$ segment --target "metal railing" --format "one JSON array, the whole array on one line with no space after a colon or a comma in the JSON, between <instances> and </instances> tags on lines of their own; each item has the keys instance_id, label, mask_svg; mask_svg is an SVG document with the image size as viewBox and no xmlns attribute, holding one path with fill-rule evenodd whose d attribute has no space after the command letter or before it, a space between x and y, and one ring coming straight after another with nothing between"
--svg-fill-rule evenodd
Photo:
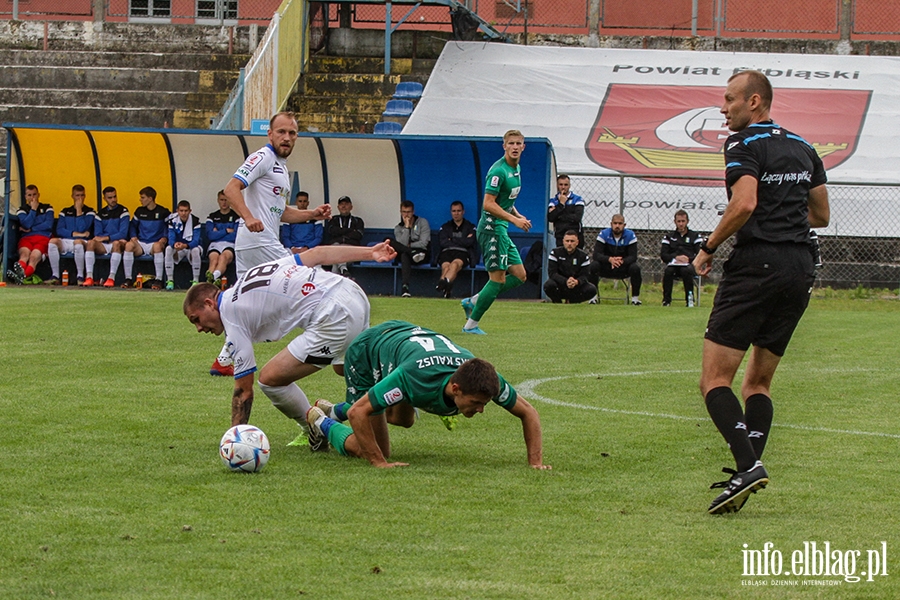
<instances>
[{"instance_id":1,"label":"metal railing","mask_svg":"<svg viewBox=\"0 0 900 600\"><path fill-rule=\"evenodd\" d=\"M658 256L663 233L672 230L675 210L684 209L689 215L691 229L703 233L711 232L719 222L719 213L727 204L723 180L677 177L641 177L630 175L601 175L569 173L573 191L583 197L586 205L584 219L586 246L591 250L598 231L609 226L611 215L618 213L624 216L628 227L639 233L639 251L642 267L652 277L661 277L664 266ZM818 284L836 287L883 287L895 289L900 285L900 185L829 182L828 187L832 219L828 227L817 229L824 266L819 273ZM712 281L721 276L721 260L715 262ZM730 241L725 245L723 256L730 250Z\"/></svg>"}]
</instances>

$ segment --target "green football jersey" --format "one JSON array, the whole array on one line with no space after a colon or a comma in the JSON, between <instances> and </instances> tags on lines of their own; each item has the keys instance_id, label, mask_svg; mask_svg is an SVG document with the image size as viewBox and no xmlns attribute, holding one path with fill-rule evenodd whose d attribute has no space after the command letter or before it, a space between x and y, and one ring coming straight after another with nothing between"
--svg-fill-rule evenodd
<instances>
[{"instance_id":1,"label":"green football jersey","mask_svg":"<svg viewBox=\"0 0 900 600\"><path fill-rule=\"evenodd\" d=\"M511 212L521 188L521 172L519 166L513 167L508 164L504 157L494 163L488 172L485 184L485 193L495 195L497 203L507 212ZM501 227L508 228L508 221L496 217L483 209L477 228L478 231L486 230L491 231Z\"/></svg>"},{"instance_id":2,"label":"green football jersey","mask_svg":"<svg viewBox=\"0 0 900 600\"><path fill-rule=\"evenodd\" d=\"M439 415L457 415L458 410L452 399L444 396L444 390L451 376L460 365L475 356L466 349L458 346L445 336L409 323L395 320L386 322L365 331L352 342L345 355L345 378L347 386L347 401L353 403L367 393L375 412L379 413L390 406L403 401L426 412ZM516 391L498 374L501 392L493 401L508 410L512 409L517 399Z\"/></svg>"}]
</instances>

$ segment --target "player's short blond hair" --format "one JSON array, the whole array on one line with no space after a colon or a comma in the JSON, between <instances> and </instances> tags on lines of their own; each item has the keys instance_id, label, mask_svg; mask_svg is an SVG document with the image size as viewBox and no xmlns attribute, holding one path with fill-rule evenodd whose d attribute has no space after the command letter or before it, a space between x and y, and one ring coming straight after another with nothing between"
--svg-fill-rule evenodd
<instances>
[{"instance_id":1,"label":"player's short blond hair","mask_svg":"<svg viewBox=\"0 0 900 600\"><path fill-rule=\"evenodd\" d=\"M524 135L518 130L514 129L508 131L503 135L503 140L505 144L507 142L508 138L513 137L521 137L524 141Z\"/></svg>"}]
</instances>

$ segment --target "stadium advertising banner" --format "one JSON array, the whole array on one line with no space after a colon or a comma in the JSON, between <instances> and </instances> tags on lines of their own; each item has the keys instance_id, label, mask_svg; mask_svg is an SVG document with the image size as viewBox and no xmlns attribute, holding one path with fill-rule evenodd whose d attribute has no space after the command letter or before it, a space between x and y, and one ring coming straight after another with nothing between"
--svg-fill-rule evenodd
<instances>
[{"instance_id":1,"label":"stadium advertising banner","mask_svg":"<svg viewBox=\"0 0 900 600\"><path fill-rule=\"evenodd\" d=\"M886 57L840 56L538 47L475 43L452 43L447 45L403 134L500 135L511 127L552 140L559 172L602 175L625 174L643 177L642 196L625 202L629 224L670 229L674 207L715 214L727 204L721 181L724 172L723 143L729 134L719 110L728 78L740 69L755 68L767 74L776 90L771 115L776 123L806 138L821 155L831 182L900 184L900 157L892 140L900 130L900 58ZM900 235L900 231L888 232L874 210L870 222L861 221L857 204L833 194L832 213L839 218L842 211L854 211L855 235ZM618 207L618 198L586 198L600 207ZM607 219L609 211L587 212ZM689 178L710 178L718 181L703 183ZM586 222L594 227L607 224Z\"/></svg>"}]
</instances>

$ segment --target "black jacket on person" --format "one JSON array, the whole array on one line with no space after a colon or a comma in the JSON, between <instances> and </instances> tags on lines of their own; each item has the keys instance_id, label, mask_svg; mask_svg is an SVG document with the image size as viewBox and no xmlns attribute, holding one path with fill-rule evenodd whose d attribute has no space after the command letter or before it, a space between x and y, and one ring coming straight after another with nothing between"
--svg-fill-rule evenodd
<instances>
[{"instance_id":1,"label":"black jacket on person","mask_svg":"<svg viewBox=\"0 0 900 600\"><path fill-rule=\"evenodd\" d=\"M587 283L589 278L591 259L582 249L576 248L572 254L568 253L563 245L552 250L548 258L548 279L555 280L561 289L565 289L567 282L570 277L577 279L580 284Z\"/></svg>"},{"instance_id":2,"label":"black jacket on person","mask_svg":"<svg viewBox=\"0 0 900 600\"><path fill-rule=\"evenodd\" d=\"M693 260L699 252L700 246L703 240L701 235L689 229L682 236L677 229L666 234L663 238L661 244L660 256L663 263L668 264L677 256L684 255Z\"/></svg>"},{"instance_id":3,"label":"black jacket on person","mask_svg":"<svg viewBox=\"0 0 900 600\"><path fill-rule=\"evenodd\" d=\"M565 204L554 203L555 197L551 199L551 206L555 207L551 212L548 208L548 221L554 224L554 234L557 239L561 239L567 230L573 230L578 233L580 239L582 232L582 221L585 210L585 206L582 198L575 194L570 194L569 202Z\"/></svg>"},{"instance_id":4,"label":"black jacket on person","mask_svg":"<svg viewBox=\"0 0 900 600\"><path fill-rule=\"evenodd\" d=\"M465 218L458 227L452 219L443 224L439 231L439 245L438 262L440 259L440 252L450 249L456 249L466 251L469 256L469 266L472 267L476 266L478 262L478 247L476 235L476 228L474 224Z\"/></svg>"},{"instance_id":5,"label":"black jacket on person","mask_svg":"<svg viewBox=\"0 0 900 600\"><path fill-rule=\"evenodd\" d=\"M327 228L328 244L361 245L364 231L364 223L363 219L352 215L346 216L337 215L333 217L328 221Z\"/></svg>"}]
</instances>

